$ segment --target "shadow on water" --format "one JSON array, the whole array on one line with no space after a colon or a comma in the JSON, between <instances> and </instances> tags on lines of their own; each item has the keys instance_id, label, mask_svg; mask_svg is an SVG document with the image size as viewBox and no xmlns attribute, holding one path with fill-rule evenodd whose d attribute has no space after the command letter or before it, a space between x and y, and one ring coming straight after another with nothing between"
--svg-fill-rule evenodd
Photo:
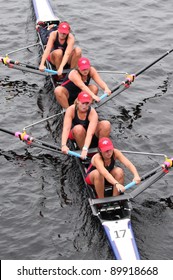
<instances>
[{"instance_id":1,"label":"shadow on water","mask_svg":"<svg viewBox=\"0 0 173 280\"><path fill-rule=\"evenodd\" d=\"M17 96L19 97L26 94L30 97L33 97L34 93L35 95L35 90L38 86L35 84L29 84L29 83L25 81L21 81L14 80L16 81L11 81L9 76L7 76L2 80L0 80L0 87L1 87L5 90L8 95L4 97L7 99L5 100L9 100Z\"/></svg>"},{"instance_id":2,"label":"shadow on water","mask_svg":"<svg viewBox=\"0 0 173 280\"><path fill-rule=\"evenodd\" d=\"M169 209L173 209L173 196L171 196L166 198L162 198L161 197L160 202L166 205L166 207L171 208Z\"/></svg>"},{"instance_id":3,"label":"shadow on water","mask_svg":"<svg viewBox=\"0 0 173 280\"><path fill-rule=\"evenodd\" d=\"M103 229L98 219L92 215L92 213L87 197L85 186L83 183L79 183L81 188L80 193L78 193L79 198L78 213L78 221L75 225L75 231L76 233L73 242L74 247L76 251L75 255L72 257L75 259L113 259L113 256Z\"/></svg>"},{"instance_id":4,"label":"shadow on water","mask_svg":"<svg viewBox=\"0 0 173 280\"><path fill-rule=\"evenodd\" d=\"M119 106L119 108L118 108L120 113L116 116L110 116L110 120L112 120L112 122L116 120L117 124L118 124L119 132L122 133L125 128L128 129L132 129L134 121L135 121L142 117L142 107L153 99L154 100L161 97L166 94L169 86L170 75L172 75L172 73L169 73L167 78L164 82L163 80L163 85L159 86L157 90L161 90L153 96L143 99L143 101L138 104L130 109L127 109L123 106Z\"/></svg>"},{"instance_id":5,"label":"shadow on water","mask_svg":"<svg viewBox=\"0 0 173 280\"><path fill-rule=\"evenodd\" d=\"M151 198L145 199L142 203L138 205L134 202L133 212L132 219L132 223L141 257L144 260L152 260L159 259L157 260L168 259L172 259L172 250L167 250L167 258L165 255L165 249L168 245L169 235L169 231L171 230L171 226L169 229L169 216L172 214L171 209L173 209L173 198L171 195L170 197L153 200ZM167 228L163 227L163 224L167 224Z\"/></svg>"}]
</instances>

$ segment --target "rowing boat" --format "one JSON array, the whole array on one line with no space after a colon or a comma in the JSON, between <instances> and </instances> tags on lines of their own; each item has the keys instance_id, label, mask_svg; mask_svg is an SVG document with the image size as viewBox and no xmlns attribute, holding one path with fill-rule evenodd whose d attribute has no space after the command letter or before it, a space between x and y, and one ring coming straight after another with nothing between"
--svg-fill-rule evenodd
<instances>
[{"instance_id":1,"label":"rowing boat","mask_svg":"<svg viewBox=\"0 0 173 280\"><path fill-rule=\"evenodd\" d=\"M130 249L129 247L128 252L132 252L130 253L130 257L134 259L139 259L139 255L137 247L131 225L130 217L132 208L130 203L126 200L120 203L117 200L116 203L104 203L99 209L97 203L92 206L92 199L95 199L95 195L91 188L85 183L88 195L91 208L94 215L98 217L107 233L109 239L111 243L112 247L117 259L123 259L126 257L122 255L121 251L124 252L124 250L120 249L121 243L119 246L117 241L114 247L114 238L112 234L115 230L118 237L122 231L126 231L125 237L127 236L128 238L123 238L123 246L127 247L127 244L130 244ZM45 23L45 29L51 24L59 24L59 20L54 14L51 7L49 2L46 0L45 1L41 0L33 0L33 4L36 17L36 24L41 21ZM85 173L87 165L79 159L76 160L80 168L83 178L85 177ZM44 50L44 46L41 34L38 31L38 36L42 46L42 50ZM54 88L56 82L53 75L52 80ZM51 65L48 63L47 67L51 68ZM128 242L125 245L125 239ZM129 243L129 239L132 241ZM116 245L117 249L115 247Z\"/></svg>"},{"instance_id":2,"label":"rowing boat","mask_svg":"<svg viewBox=\"0 0 173 280\"><path fill-rule=\"evenodd\" d=\"M116 260L136 260L140 259L140 255L137 246L132 228L131 217L132 205L130 200L134 198L158 180L165 175L168 169L168 164L164 164L146 174L142 178L143 183L139 187L132 191L132 192L115 197L110 196L109 188L105 189L105 198L101 199L97 199L94 192L92 188L86 184L84 179L84 181L88 197L89 204L92 210L92 214L98 218L104 229L109 242L111 248ZM48 0L32 0L36 19L36 24L39 22L43 22L45 31L52 24L58 25L60 23L60 19L55 15L51 6ZM79 166L83 179L85 178L86 170L88 166L88 162L82 160L78 157L76 157L76 161ZM42 50L43 52L45 47L44 34L37 32ZM51 76L51 80L54 88L57 84L57 80L55 76ZM126 186L126 190L127 189L135 185L134 181L133 183ZM52 66L47 62L48 69L52 70ZM73 142L73 147L75 150L75 146Z\"/></svg>"}]
</instances>

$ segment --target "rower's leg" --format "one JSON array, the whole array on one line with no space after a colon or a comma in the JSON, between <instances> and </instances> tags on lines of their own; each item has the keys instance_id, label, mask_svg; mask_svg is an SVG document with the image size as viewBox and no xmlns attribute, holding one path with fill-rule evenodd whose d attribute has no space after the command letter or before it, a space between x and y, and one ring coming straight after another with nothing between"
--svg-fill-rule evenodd
<instances>
[{"instance_id":1,"label":"rower's leg","mask_svg":"<svg viewBox=\"0 0 173 280\"><path fill-rule=\"evenodd\" d=\"M69 60L68 63L70 66L70 68L75 68L77 67L77 63L79 59L80 59L82 55L82 51L81 48L77 47L76 46L73 50Z\"/></svg>"},{"instance_id":2,"label":"rower's leg","mask_svg":"<svg viewBox=\"0 0 173 280\"><path fill-rule=\"evenodd\" d=\"M105 120L101 121L100 121L97 126L95 134L99 139L103 137L109 137L110 135L111 129L111 125L109 121Z\"/></svg>"},{"instance_id":3,"label":"rower's leg","mask_svg":"<svg viewBox=\"0 0 173 280\"><path fill-rule=\"evenodd\" d=\"M93 84L88 86L91 91L96 95L98 94L98 87L95 85Z\"/></svg>"},{"instance_id":4,"label":"rower's leg","mask_svg":"<svg viewBox=\"0 0 173 280\"><path fill-rule=\"evenodd\" d=\"M124 185L124 173L123 169L119 167L116 167L110 172L113 177L122 185ZM119 193L117 187L114 187L113 190L113 196L115 196L119 195Z\"/></svg>"},{"instance_id":5,"label":"rower's leg","mask_svg":"<svg viewBox=\"0 0 173 280\"><path fill-rule=\"evenodd\" d=\"M50 61L54 66L55 64L56 69L58 70L59 67L62 61L63 55L63 54L62 50L58 49L53 51L50 53Z\"/></svg>"},{"instance_id":6,"label":"rower's leg","mask_svg":"<svg viewBox=\"0 0 173 280\"><path fill-rule=\"evenodd\" d=\"M114 169L110 172L111 174L115 179L116 180L121 184L124 185L124 172L122 168L118 167L114 167Z\"/></svg>"},{"instance_id":7,"label":"rower's leg","mask_svg":"<svg viewBox=\"0 0 173 280\"><path fill-rule=\"evenodd\" d=\"M81 150L84 145L86 135L86 131L84 127L81 125L78 125L74 126L72 130L73 136L79 148L80 148Z\"/></svg>"},{"instance_id":8,"label":"rower's leg","mask_svg":"<svg viewBox=\"0 0 173 280\"><path fill-rule=\"evenodd\" d=\"M68 98L69 94L66 88L65 88L61 86L57 86L54 91L55 96L57 101L60 105L61 107L65 109L69 107Z\"/></svg>"},{"instance_id":9,"label":"rower's leg","mask_svg":"<svg viewBox=\"0 0 173 280\"><path fill-rule=\"evenodd\" d=\"M98 198L104 198L104 185L105 181L104 176L101 175L98 171L99 170L93 170L90 174L90 180L94 186L97 194Z\"/></svg>"}]
</instances>

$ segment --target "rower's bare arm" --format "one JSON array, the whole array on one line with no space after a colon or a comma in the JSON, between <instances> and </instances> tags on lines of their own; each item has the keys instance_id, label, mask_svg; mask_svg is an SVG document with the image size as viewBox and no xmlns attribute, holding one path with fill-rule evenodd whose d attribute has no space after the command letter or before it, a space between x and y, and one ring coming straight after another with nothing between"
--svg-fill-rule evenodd
<instances>
[{"instance_id":1,"label":"rower's bare arm","mask_svg":"<svg viewBox=\"0 0 173 280\"><path fill-rule=\"evenodd\" d=\"M92 79L97 83L95 84L98 84L101 89L109 95L111 94L111 91L107 85L102 79L95 68L93 67L92 66L90 71Z\"/></svg>"},{"instance_id":2,"label":"rower's bare arm","mask_svg":"<svg viewBox=\"0 0 173 280\"><path fill-rule=\"evenodd\" d=\"M140 183L141 180L137 170L133 163L120 152L119 150L115 149L116 158L123 164L125 164L123 165L127 167L134 176L134 179L133 179L137 184Z\"/></svg>"},{"instance_id":3,"label":"rower's bare arm","mask_svg":"<svg viewBox=\"0 0 173 280\"><path fill-rule=\"evenodd\" d=\"M74 46L75 40L73 35L71 34L69 34L69 37L67 41L67 47L65 52L61 63L59 68L62 68L62 71L65 65L66 65L70 57L70 56L72 53Z\"/></svg>"},{"instance_id":4,"label":"rower's bare arm","mask_svg":"<svg viewBox=\"0 0 173 280\"><path fill-rule=\"evenodd\" d=\"M43 71L45 67L44 66L45 63L47 58L49 55L53 47L54 42L55 38L55 36L54 32L52 32L49 37L45 50L42 56L41 62L39 68L42 72Z\"/></svg>"},{"instance_id":5,"label":"rower's bare arm","mask_svg":"<svg viewBox=\"0 0 173 280\"><path fill-rule=\"evenodd\" d=\"M103 177L112 185L116 185L114 184L119 183L111 174L104 166L103 161L101 158L102 157L98 154L94 157L93 162L93 164L97 169L100 174L104 176Z\"/></svg>"},{"instance_id":6,"label":"rower's bare arm","mask_svg":"<svg viewBox=\"0 0 173 280\"><path fill-rule=\"evenodd\" d=\"M85 85L85 84L82 80L80 75L79 74L76 70L72 71L71 71L69 75L69 79L78 87L82 90L80 91L84 91L88 93L92 98L93 99L98 102L99 100L100 102L100 98L93 93L89 88L89 87Z\"/></svg>"},{"instance_id":7,"label":"rower's bare arm","mask_svg":"<svg viewBox=\"0 0 173 280\"><path fill-rule=\"evenodd\" d=\"M98 115L93 107L92 109L91 107L91 111L89 115L89 124L86 135L84 146L86 146L88 149L91 143L92 139L92 138L95 133L98 123Z\"/></svg>"},{"instance_id":8,"label":"rower's bare arm","mask_svg":"<svg viewBox=\"0 0 173 280\"><path fill-rule=\"evenodd\" d=\"M66 148L64 147L67 146L67 142L69 134L71 129L73 116L72 110L73 112L73 105L68 108L67 108L64 119L63 126L62 137L61 144L62 150L63 152Z\"/></svg>"}]
</instances>

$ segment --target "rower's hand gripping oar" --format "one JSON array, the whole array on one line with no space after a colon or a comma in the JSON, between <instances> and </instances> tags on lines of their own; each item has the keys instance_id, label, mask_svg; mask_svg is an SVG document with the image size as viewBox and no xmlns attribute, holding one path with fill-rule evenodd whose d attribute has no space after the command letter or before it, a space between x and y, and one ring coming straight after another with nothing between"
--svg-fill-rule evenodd
<instances>
[{"instance_id":1,"label":"rower's hand gripping oar","mask_svg":"<svg viewBox=\"0 0 173 280\"><path fill-rule=\"evenodd\" d=\"M7 65L7 64L16 65L14 66L13 67L15 69L24 70L29 72L30 71L25 69L27 68L34 70L38 70L37 71L33 72L42 75L43 74L39 69L39 67L29 64L13 60L8 57L8 55L5 56L7 57L0 57L0 62ZM96 72L100 73L117 74L125 74L127 75L128 73L124 71L119 71L103 70L99 70ZM44 71L45 72L49 73L51 75L58 75L57 71L45 68ZM64 69L62 74L66 74L69 73L72 68L70 69ZM40 74L39 72L41 72L42 73ZM14 67L17 66L17 68ZM10 67L11 68L12 68L12 66ZM19 67L20 65L20 69ZM74 67L73 69L75 69Z\"/></svg>"},{"instance_id":2,"label":"rower's hand gripping oar","mask_svg":"<svg viewBox=\"0 0 173 280\"><path fill-rule=\"evenodd\" d=\"M147 179L157 173L158 170L162 170L166 173L168 173L168 169L172 167L173 167L173 158L169 159L170 158L166 158L164 163L160 166L154 169L141 177L141 182ZM126 190L136 185L136 183L137 182L133 181L132 182L125 186L125 190Z\"/></svg>"},{"instance_id":3,"label":"rower's hand gripping oar","mask_svg":"<svg viewBox=\"0 0 173 280\"><path fill-rule=\"evenodd\" d=\"M18 138L22 141L26 143L28 145L34 146L35 143L37 143L36 146L37 147L50 150L58 153L63 154L60 149L55 145L53 145L30 136L24 131L23 133L19 132L13 132L6 129L0 127L0 131L2 131L9 134L14 136ZM79 158L82 156L80 154L70 150L67 153L67 155L73 156Z\"/></svg>"},{"instance_id":4,"label":"rower's hand gripping oar","mask_svg":"<svg viewBox=\"0 0 173 280\"><path fill-rule=\"evenodd\" d=\"M130 75L128 74L127 73L126 80L121 83L122 84L126 87L125 88L131 87L130 86L130 84L134 81L135 77L135 75L133 74ZM109 95L105 92L104 93L104 94L99 97L100 99L100 101L107 97L111 96ZM113 92L113 90L111 90L111 95Z\"/></svg>"},{"instance_id":5,"label":"rower's hand gripping oar","mask_svg":"<svg viewBox=\"0 0 173 280\"><path fill-rule=\"evenodd\" d=\"M106 197L101 199L95 198L97 199L89 199L91 205L103 204L108 203L113 203L117 201L131 200L137 196L149 187L160 179L169 172L169 169L173 167L173 158L169 159L168 157L163 164L154 169L150 171L146 174L141 177L141 181L145 181L141 184L139 184L137 188L128 193L124 193L123 195L108 197ZM125 190L126 190L136 185L136 183L135 182L131 182L125 186Z\"/></svg>"},{"instance_id":6,"label":"rower's hand gripping oar","mask_svg":"<svg viewBox=\"0 0 173 280\"><path fill-rule=\"evenodd\" d=\"M111 95L108 96L105 92L100 98L100 100L102 100L99 104L95 104L95 108L97 108L101 106L125 90L130 87L131 82L127 75L127 79L117 86L111 90ZM133 76L134 78L138 76L144 72L159 61L172 52L173 52L173 49L171 49L162 55L162 56L155 60L147 66L143 68L134 74L128 76ZM114 93L115 92L117 93ZM104 99L106 100L103 100Z\"/></svg>"}]
</instances>

